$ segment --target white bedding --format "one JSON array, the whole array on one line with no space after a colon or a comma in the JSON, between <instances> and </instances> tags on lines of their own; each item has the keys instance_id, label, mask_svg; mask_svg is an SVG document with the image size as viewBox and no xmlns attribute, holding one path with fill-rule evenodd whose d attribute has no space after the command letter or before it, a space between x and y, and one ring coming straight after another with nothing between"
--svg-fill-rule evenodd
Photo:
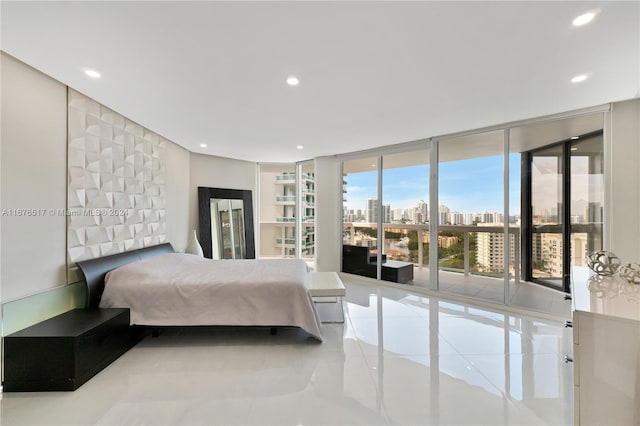
<instances>
[{"instance_id":1,"label":"white bedding","mask_svg":"<svg viewBox=\"0 0 640 426\"><path fill-rule=\"evenodd\" d=\"M105 279L105 287L100 304L101 308L118 307L129 307L131 311L131 324L154 326L223 325L244 326L297 326L321 341L320 322L306 285L308 271L304 261L293 259L235 260L212 260L189 254L171 253L156 256L120 267L109 272Z\"/></svg>"}]
</instances>

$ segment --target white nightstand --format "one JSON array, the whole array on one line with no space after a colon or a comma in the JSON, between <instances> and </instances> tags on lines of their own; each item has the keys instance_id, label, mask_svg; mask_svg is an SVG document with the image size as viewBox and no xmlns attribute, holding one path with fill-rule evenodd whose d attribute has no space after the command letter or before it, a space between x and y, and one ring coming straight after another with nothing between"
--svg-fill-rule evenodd
<instances>
[{"instance_id":1,"label":"white nightstand","mask_svg":"<svg viewBox=\"0 0 640 426\"><path fill-rule=\"evenodd\" d=\"M312 272L309 277L308 284L309 291L315 303L319 315L322 322L344 323L343 298L346 294L346 290L341 280L336 272ZM329 306L333 307L333 316L330 311ZM336 318L335 311L339 312L338 320Z\"/></svg>"}]
</instances>

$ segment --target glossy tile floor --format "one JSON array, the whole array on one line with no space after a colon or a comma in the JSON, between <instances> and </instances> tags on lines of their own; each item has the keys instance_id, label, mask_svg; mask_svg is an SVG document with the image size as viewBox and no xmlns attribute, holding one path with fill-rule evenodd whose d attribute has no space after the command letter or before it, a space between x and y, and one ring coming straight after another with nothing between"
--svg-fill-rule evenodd
<instances>
[{"instance_id":1,"label":"glossy tile floor","mask_svg":"<svg viewBox=\"0 0 640 426\"><path fill-rule=\"evenodd\" d=\"M273 337L264 329L197 328L167 330L157 338L147 338L75 392L39 393L4 393L1 403L1 425L97 424L102 425L248 424L271 425L365 425L388 424L413 425L569 425L572 421L572 368L563 363L563 356L571 346L570 333L560 324L417 295L398 289L352 282L346 279L345 324L323 324L324 343L318 343L298 329L282 329Z\"/></svg>"},{"instance_id":2,"label":"glossy tile floor","mask_svg":"<svg viewBox=\"0 0 640 426\"><path fill-rule=\"evenodd\" d=\"M570 303L564 300L564 293L533 283L524 281L518 282L511 281L508 298L511 306L550 315L569 319L571 315ZM504 304L504 280L496 278L472 274L466 276L462 273L445 271L439 271L440 281L440 291L456 295L498 304ZM429 268L414 268L414 279L411 284L417 287L430 288L429 281Z\"/></svg>"}]
</instances>

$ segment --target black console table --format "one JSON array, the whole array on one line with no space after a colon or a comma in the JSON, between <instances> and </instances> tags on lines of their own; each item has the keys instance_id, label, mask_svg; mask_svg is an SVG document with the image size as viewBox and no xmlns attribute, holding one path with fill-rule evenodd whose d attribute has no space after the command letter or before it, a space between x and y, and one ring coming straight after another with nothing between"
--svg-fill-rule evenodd
<instances>
[{"instance_id":1,"label":"black console table","mask_svg":"<svg viewBox=\"0 0 640 426\"><path fill-rule=\"evenodd\" d=\"M369 248L363 246L343 245L342 268L343 272L374 278L377 276L377 255L372 255ZM387 260L386 255L382 255L382 260L381 275L382 280L403 283L403 284L413 280L413 263Z\"/></svg>"},{"instance_id":2,"label":"black console table","mask_svg":"<svg viewBox=\"0 0 640 426\"><path fill-rule=\"evenodd\" d=\"M81 310L73 310L4 337L5 358L4 365L5 376L4 383L4 391L44 391L75 390L123 354L137 342L132 333L130 325L130 314L128 308Z\"/></svg>"},{"instance_id":3,"label":"black console table","mask_svg":"<svg viewBox=\"0 0 640 426\"><path fill-rule=\"evenodd\" d=\"M382 280L395 282L400 283L406 283L413 280L413 264L406 262L396 261L390 260L383 263L382 268Z\"/></svg>"}]
</instances>

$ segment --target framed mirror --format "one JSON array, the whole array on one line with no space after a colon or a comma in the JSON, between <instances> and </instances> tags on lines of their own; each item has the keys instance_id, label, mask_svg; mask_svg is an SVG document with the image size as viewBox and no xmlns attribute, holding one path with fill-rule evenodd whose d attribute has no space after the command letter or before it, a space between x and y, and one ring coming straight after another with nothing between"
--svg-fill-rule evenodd
<instances>
[{"instance_id":1,"label":"framed mirror","mask_svg":"<svg viewBox=\"0 0 640 426\"><path fill-rule=\"evenodd\" d=\"M252 199L252 192L248 190L242 190L202 187L198 187L199 217L199 228L200 240L205 257L213 259L255 259L255 250Z\"/></svg>"}]
</instances>

